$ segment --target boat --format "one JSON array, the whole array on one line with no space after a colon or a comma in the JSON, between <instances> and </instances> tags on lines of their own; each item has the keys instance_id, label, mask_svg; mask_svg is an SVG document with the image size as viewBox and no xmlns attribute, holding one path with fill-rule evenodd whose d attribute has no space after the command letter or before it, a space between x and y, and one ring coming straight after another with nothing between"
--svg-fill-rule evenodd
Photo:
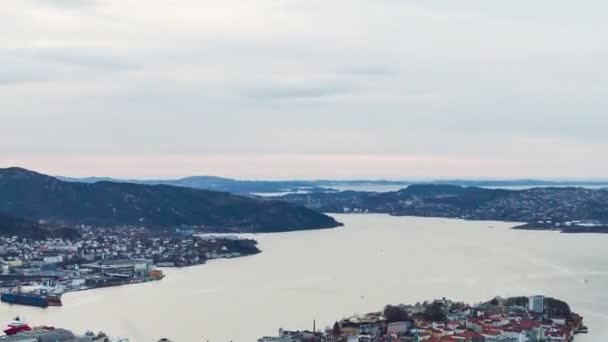
<instances>
[{"instance_id":1,"label":"boat","mask_svg":"<svg viewBox=\"0 0 608 342\"><path fill-rule=\"evenodd\" d=\"M33 306L43 308L48 308L49 304L46 296L41 295L32 293L23 293L18 292L14 293L2 293L0 296L0 301L11 304L18 304L22 305Z\"/></svg>"},{"instance_id":2,"label":"boat","mask_svg":"<svg viewBox=\"0 0 608 342\"><path fill-rule=\"evenodd\" d=\"M47 308L49 306L62 306L61 298L60 294L49 293L48 291L42 290L35 292L22 292L20 287L15 291L2 293L0 296L0 301L5 303L32 306L43 308Z\"/></svg>"},{"instance_id":3,"label":"boat","mask_svg":"<svg viewBox=\"0 0 608 342\"><path fill-rule=\"evenodd\" d=\"M22 321L20 317L18 316L13 319L13 320L3 332L7 335L13 335L17 334L21 332L28 331L32 330L30 326Z\"/></svg>"}]
</instances>

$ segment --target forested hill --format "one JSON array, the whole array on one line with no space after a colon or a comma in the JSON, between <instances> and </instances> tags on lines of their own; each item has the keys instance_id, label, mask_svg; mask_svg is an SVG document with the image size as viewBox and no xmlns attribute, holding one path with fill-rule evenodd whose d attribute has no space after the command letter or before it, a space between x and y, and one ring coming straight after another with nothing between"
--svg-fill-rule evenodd
<instances>
[{"instance_id":1,"label":"forested hill","mask_svg":"<svg viewBox=\"0 0 608 342\"><path fill-rule=\"evenodd\" d=\"M70 239L79 237L79 233L75 229L62 227L56 227L43 225L8 214L4 213L0 213L0 236L5 236L9 237L13 236L17 236L21 238L40 239L50 238L48 237L57 238L65 238Z\"/></svg>"},{"instance_id":2,"label":"forested hill","mask_svg":"<svg viewBox=\"0 0 608 342\"><path fill-rule=\"evenodd\" d=\"M333 218L301 206L280 201L265 201L221 192L163 185L148 185L110 182L84 183L63 181L56 178L20 168L0 169L0 211L37 221L42 220L50 223L62 225L83 224L97 226L143 226L151 228L163 228L184 225L213 227L218 228L242 228L255 232L268 232L313 229L334 227L340 225Z\"/></svg>"},{"instance_id":3,"label":"forested hill","mask_svg":"<svg viewBox=\"0 0 608 342\"><path fill-rule=\"evenodd\" d=\"M468 187L449 185L434 185L425 184L411 186L401 191L381 193L347 191L338 193L324 193L305 195L293 194L279 197L283 200L298 204L307 204L312 208L326 212L365 212L388 213L394 215L401 215L458 218L477 220L490 220L520 222L536 222L540 221L561 222L586 220L591 221L608 222L608 191L601 189L591 189L571 187L565 188L537 188L522 190L489 189L476 187Z\"/></svg>"}]
</instances>

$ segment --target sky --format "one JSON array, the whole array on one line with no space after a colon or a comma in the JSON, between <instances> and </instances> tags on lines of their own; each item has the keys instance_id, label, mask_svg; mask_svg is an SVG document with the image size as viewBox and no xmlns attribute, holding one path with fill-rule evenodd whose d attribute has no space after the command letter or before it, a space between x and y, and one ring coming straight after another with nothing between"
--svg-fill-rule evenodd
<instances>
[{"instance_id":1,"label":"sky","mask_svg":"<svg viewBox=\"0 0 608 342\"><path fill-rule=\"evenodd\" d=\"M168 178L195 175L212 175L254 179L375 178L608 178L608 21L604 20L608 7L606 0L565 1L561 0L510 1L473 0L75 0L1 0L0 13L0 167L20 166L55 175L143 178Z\"/></svg>"}]
</instances>

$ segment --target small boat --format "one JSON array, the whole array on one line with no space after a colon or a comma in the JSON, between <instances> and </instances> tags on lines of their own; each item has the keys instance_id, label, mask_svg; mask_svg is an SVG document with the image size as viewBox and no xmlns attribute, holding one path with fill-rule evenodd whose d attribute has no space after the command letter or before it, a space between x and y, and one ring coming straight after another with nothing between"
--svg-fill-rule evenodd
<instances>
[{"instance_id":1,"label":"small boat","mask_svg":"<svg viewBox=\"0 0 608 342\"><path fill-rule=\"evenodd\" d=\"M21 332L28 331L32 330L30 326L24 322L23 323L22 319L18 316L13 319L13 320L3 332L7 335L13 335L17 334Z\"/></svg>"}]
</instances>

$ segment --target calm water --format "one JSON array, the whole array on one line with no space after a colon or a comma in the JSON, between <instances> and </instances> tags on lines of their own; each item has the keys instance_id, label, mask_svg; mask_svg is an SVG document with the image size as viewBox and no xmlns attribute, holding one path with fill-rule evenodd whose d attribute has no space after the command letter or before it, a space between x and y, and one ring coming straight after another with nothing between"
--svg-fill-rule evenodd
<instances>
[{"instance_id":1,"label":"calm water","mask_svg":"<svg viewBox=\"0 0 608 342\"><path fill-rule=\"evenodd\" d=\"M156 341L159 337L170 337L180 342L209 341L253 341L262 335L275 334L279 327L295 329L312 328L313 318L321 328L348 314L377 310L389 303L409 303L442 297L473 302L489 299L496 295L526 295L542 293L564 299L585 316L592 333L575 340L582 342L608 342L608 235L570 235L551 232L513 231L506 223L467 222L456 220L395 217L380 215L336 215L346 226L333 230L257 235L264 253L252 257L212 262L206 265L183 269L166 270L167 278L160 282L69 294L64 297L64 308L39 309L0 305L0 321L9 321L12 315L21 314L32 324L50 324L82 331L93 328L136 338L138 342Z\"/></svg>"}]
</instances>

